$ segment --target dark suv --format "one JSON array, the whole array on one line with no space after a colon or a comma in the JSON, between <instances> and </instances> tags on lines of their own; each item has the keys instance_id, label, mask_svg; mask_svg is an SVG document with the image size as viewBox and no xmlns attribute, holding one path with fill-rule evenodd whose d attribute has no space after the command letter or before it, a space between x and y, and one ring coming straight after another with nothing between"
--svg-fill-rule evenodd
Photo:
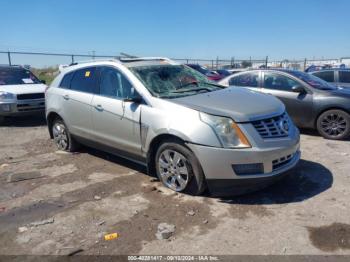
<instances>
[{"instance_id":1,"label":"dark suv","mask_svg":"<svg viewBox=\"0 0 350 262\"><path fill-rule=\"evenodd\" d=\"M350 88L350 69L329 69L325 70L317 71L310 73L311 74L337 86L343 87L346 88Z\"/></svg>"},{"instance_id":2,"label":"dark suv","mask_svg":"<svg viewBox=\"0 0 350 262\"><path fill-rule=\"evenodd\" d=\"M316 128L323 137L330 139L344 139L350 135L350 90L336 87L317 77L300 71L284 70L251 70L224 78L218 83L227 86L241 86L278 97L285 105L289 114L297 126L304 128Z\"/></svg>"}]
</instances>

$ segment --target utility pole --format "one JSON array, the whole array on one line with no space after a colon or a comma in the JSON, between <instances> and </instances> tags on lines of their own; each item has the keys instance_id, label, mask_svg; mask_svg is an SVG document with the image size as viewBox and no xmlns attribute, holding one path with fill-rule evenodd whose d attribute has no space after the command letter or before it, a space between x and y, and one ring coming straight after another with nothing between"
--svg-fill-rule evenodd
<instances>
[{"instance_id":1,"label":"utility pole","mask_svg":"<svg viewBox=\"0 0 350 262\"><path fill-rule=\"evenodd\" d=\"M8 56L8 61L10 67L12 65L11 60L11 55L10 51L7 52Z\"/></svg>"}]
</instances>

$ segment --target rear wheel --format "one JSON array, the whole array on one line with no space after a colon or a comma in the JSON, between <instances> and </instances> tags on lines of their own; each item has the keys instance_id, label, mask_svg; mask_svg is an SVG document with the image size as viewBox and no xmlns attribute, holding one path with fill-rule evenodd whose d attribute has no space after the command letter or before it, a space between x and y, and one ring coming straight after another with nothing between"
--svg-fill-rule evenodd
<instances>
[{"instance_id":1,"label":"rear wheel","mask_svg":"<svg viewBox=\"0 0 350 262\"><path fill-rule=\"evenodd\" d=\"M206 186L203 172L200 164L193 153L181 142L174 139L175 140L170 140L160 145L156 154L156 169L158 177L165 186L177 192L182 192L193 195L200 195L205 190Z\"/></svg>"},{"instance_id":2,"label":"rear wheel","mask_svg":"<svg viewBox=\"0 0 350 262\"><path fill-rule=\"evenodd\" d=\"M320 115L317 121L317 129L320 134L324 137L328 139L339 140L347 138L350 134L350 118L349 114L341 110L328 110Z\"/></svg>"},{"instance_id":3,"label":"rear wheel","mask_svg":"<svg viewBox=\"0 0 350 262\"><path fill-rule=\"evenodd\" d=\"M79 145L74 139L69 132L69 131L62 119L58 118L53 122L52 128L52 132L54 141L58 149L62 151L73 152L77 150L79 146Z\"/></svg>"}]
</instances>

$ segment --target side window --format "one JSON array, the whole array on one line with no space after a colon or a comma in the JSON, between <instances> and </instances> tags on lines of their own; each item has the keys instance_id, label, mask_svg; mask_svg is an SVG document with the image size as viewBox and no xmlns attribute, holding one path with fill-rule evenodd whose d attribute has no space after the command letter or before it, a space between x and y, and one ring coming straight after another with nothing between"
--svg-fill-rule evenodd
<instances>
[{"instance_id":1,"label":"side window","mask_svg":"<svg viewBox=\"0 0 350 262\"><path fill-rule=\"evenodd\" d=\"M339 71L339 82L346 83L350 83L350 71Z\"/></svg>"},{"instance_id":2,"label":"side window","mask_svg":"<svg viewBox=\"0 0 350 262\"><path fill-rule=\"evenodd\" d=\"M314 73L314 75L328 82L334 82L334 72L332 71L321 71L323 72L318 72Z\"/></svg>"},{"instance_id":3,"label":"side window","mask_svg":"<svg viewBox=\"0 0 350 262\"><path fill-rule=\"evenodd\" d=\"M86 68L75 71L74 75L72 79L70 87L72 90L85 92L90 93L95 93L96 91L98 75L97 77L97 71L95 67L90 67L92 68Z\"/></svg>"},{"instance_id":4,"label":"side window","mask_svg":"<svg viewBox=\"0 0 350 262\"><path fill-rule=\"evenodd\" d=\"M104 67L101 69L100 84L100 94L104 96L108 96L109 97L122 99L129 98L133 95L133 88L129 81L128 81L124 75L117 70L113 68L108 67Z\"/></svg>"},{"instance_id":5,"label":"side window","mask_svg":"<svg viewBox=\"0 0 350 262\"><path fill-rule=\"evenodd\" d=\"M237 86L250 87L258 87L259 85L259 73L257 72L253 72L255 73L248 73L232 77L229 81L229 85Z\"/></svg>"},{"instance_id":6,"label":"side window","mask_svg":"<svg viewBox=\"0 0 350 262\"><path fill-rule=\"evenodd\" d=\"M67 73L63 78L59 86L59 87L67 89L71 88L70 87L72 78L74 74L74 72L69 72L71 73Z\"/></svg>"},{"instance_id":7,"label":"side window","mask_svg":"<svg viewBox=\"0 0 350 262\"><path fill-rule=\"evenodd\" d=\"M268 89L272 89L286 91L291 91L292 87L295 86L300 85L298 82L286 76L278 74L272 73L265 73L264 76L264 88Z\"/></svg>"}]
</instances>

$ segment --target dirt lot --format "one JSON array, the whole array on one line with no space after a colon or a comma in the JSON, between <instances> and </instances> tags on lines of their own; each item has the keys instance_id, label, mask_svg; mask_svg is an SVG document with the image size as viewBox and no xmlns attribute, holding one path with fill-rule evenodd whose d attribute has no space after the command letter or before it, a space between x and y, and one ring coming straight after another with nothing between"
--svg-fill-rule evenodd
<instances>
[{"instance_id":1,"label":"dirt lot","mask_svg":"<svg viewBox=\"0 0 350 262\"><path fill-rule=\"evenodd\" d=\"M143 168L120 158L101 152L86 148L75 154L58 153L49 138L44 121L38 117L31 120L19 119L6 121L0 128L0 254L67 254L80 250L80 254L222 254L350 254L350 141L327 141L312 133L303 133L302 138L302 160L286 179L263 191L245 196L222 199L208 196L194 197L174 193L166 189L151 177L147 176ZM155 235L158 224L164 222L176 225L175 234L167 240L158 240ZM119 233L118 239L107 241L103 238L106 233Z\"/></svg>"}]
</instances>

